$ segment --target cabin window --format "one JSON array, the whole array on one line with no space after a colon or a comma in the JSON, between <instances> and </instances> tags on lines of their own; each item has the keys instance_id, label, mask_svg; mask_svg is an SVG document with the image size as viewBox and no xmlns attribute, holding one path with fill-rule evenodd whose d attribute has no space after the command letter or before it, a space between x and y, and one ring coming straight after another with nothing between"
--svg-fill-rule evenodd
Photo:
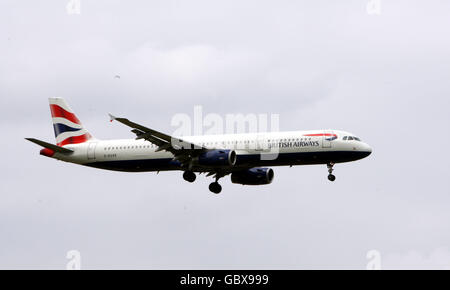
<instances>
[{"instance_id":1,"label":"cabin window","mask_svg":"<svg viewBox=\"0 0 450 290\"><path fill-rule=\"evenodd\" d=\"M343 139L343 140L347 140L348 136L344 136Z\"/></svg>"},{"instance_id":2,"label":"cabin window","mask_svg":"<svg viewBox=\"0 0 450 290\"><path fill-rule=\"evenodd\" d=\"M348 140L353 140L353 137L352 136L348 136Z\"/></svg>"}]
</instances>

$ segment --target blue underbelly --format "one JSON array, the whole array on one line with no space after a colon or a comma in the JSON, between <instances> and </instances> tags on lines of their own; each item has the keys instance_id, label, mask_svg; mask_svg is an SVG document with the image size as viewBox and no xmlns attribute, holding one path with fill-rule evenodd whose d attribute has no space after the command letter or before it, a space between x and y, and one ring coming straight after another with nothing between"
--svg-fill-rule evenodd
<instances>
[{"instance_id":1,"label":"blue underbelly","mask_svg":"<svg viewBox=\"0 0 450 290\"><path fill-rule=\"evenodd\" d=\"M238 167L246 168L250 167L269 166L297 165L320 164L325 164L329 162L339 163L358 160L367 156L371 153L358 151L327 151L323 152L309 152L287 153L279 153L274 160L262 160L260 154L256 154L238 155L236 163L234 167L240 168ZM179 161L175 161L170 158L165 158L161 159L150 159L128 160L121 160L92 162L83 165L109 170L133 172L158 171L177 170L181 169ZM194 168L194 172L199 169Z\"/></svg>"}]
</instances>

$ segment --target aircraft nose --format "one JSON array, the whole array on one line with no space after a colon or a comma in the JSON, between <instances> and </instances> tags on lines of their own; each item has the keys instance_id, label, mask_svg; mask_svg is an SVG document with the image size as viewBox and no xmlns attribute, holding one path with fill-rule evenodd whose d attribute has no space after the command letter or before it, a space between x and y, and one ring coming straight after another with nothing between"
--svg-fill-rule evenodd
<instances>
[{"instance_id":1,"label":"aircraft nose","mask_svg":"<svg viewBox=\"0 0 450 290\"><path fill-rule=\"evenodd\" d=\"M363 152L365 156L363 157L365 157L369 156L372 152L372 149L368 144L364 143L363 144L361 152Z\"/></svg>"}]
</instances>

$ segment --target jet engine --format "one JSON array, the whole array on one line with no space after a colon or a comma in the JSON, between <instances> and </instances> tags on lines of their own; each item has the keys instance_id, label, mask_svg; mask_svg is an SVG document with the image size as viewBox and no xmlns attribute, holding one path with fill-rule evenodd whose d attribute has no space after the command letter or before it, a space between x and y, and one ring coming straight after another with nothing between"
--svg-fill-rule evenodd
<instances>
[{"instance_id":1,"label":"jet engine","mask_svg":"<svg viewBox=\"0 0 450 290\"><path fill-rule=\"evenodd\" d=\"M216 167L229 166L233 166L236 162L236 155L235 151L231 150L226 150L214 149L216 150L211 150L203 153L198 156L197 163L200 165L205 166Z\"/></svg>"},{"instance_id":2,"label":"jet engine","mask_svg":"<svg viewBox=\"0 0 450 290\"><path fill-rule=\"evenodd\" d=\"M274 171L270 168L253 168L237 172L233 172L231 175L231 179L232 183L247 185L261 185L270 184L274 177Z\"/></svg>"}]
</instances>

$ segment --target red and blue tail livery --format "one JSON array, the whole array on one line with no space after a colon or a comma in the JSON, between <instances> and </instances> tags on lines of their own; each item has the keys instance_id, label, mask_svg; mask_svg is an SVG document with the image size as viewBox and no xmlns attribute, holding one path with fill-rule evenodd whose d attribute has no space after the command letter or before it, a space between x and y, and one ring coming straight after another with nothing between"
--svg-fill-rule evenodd
<instances>
[{"instance_id":1,"label":"red and blue tail livery","mask_svg":"<svg viewBox=\"0 0 450 290\"><path fill-rule=\"evenodd\" d=\"M77 144L86 142L91 139L92 139L92 135L85 129L77 117L67 104L62 98L49 98L50 108L51 113L52 117L53 125L56 141L58 146L63 146L69 144Z\"/></svg>"}]
</instances>

